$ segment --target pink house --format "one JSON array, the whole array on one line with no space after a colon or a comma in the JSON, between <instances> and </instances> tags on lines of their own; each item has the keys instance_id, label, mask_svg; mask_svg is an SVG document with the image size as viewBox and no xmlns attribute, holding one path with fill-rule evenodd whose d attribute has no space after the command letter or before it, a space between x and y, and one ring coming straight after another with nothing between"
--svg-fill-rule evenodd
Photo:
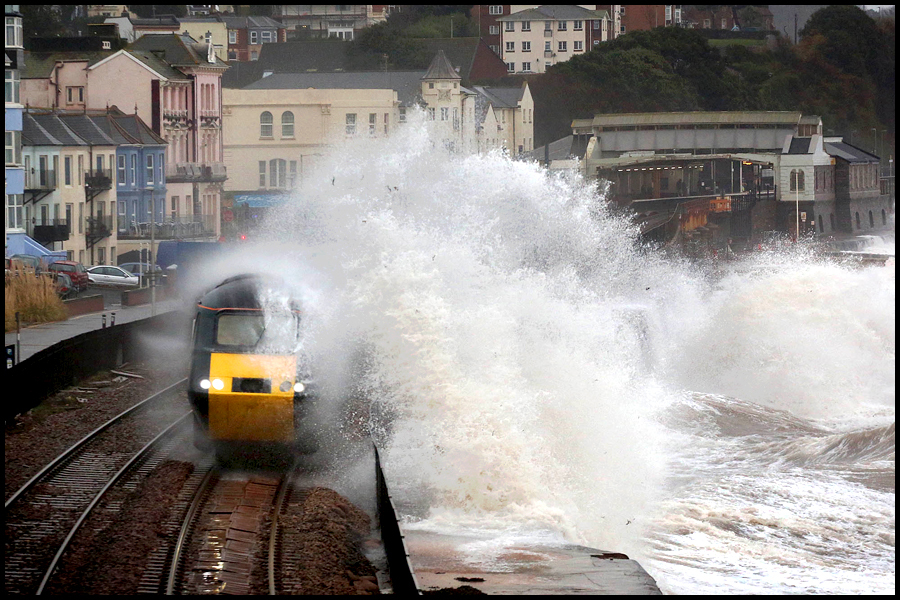
<instances>
[{"instance_id":1,"label":"pink house","mask_svg":"<svg viewBox=\"0 0 900 600\"><path fill-rule=\"evenodd\" d=\"M129 111L133 106L136 113L151 124L152 129L169 143L166 161L166 210L170 215L214 217L217 235L222 231L219 218L223 185L226 175L223 159L221 76L228 66L217 57L209 44L197 42L185 34L143 36L128 49L117 52L91 65L87 70L90 91L88 107L101 108L112 104Z\"/></svg>"}]
</instances>

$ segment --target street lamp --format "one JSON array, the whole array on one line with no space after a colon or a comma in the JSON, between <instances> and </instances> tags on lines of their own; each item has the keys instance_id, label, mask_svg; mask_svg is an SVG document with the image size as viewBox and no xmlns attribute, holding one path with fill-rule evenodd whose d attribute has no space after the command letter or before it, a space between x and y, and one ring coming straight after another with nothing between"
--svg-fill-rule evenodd
<instances>
[{"instance_id":1,"label":"street lamp","mask_svg":"<svg viewBox=\"0 0 900 600\"><path fill-rule=\"evenodd\" d=\"M151 316L156 316L156 310L155 303L156 295L155 290L156 284L155 269L154 271L155 259L154 253L155 243L155 213L154 190L153 186L147 186L147 190L150 195L150 259L148 273L150 279L151 307Z\"/></svg>"},{"instance_id":2,"label":"street lamp","mask_svg":"<svg viewBox=\"0 0 900 600\"><path fill-rule=\"evenodd\" d=\"M798 169L791 174L795 179L794 183L796 192L795 196L796 200L796 226L795 243L799 243L799 225L800 221L799 200L799 192L800 170Z\"/></svg>"}]
</instances>

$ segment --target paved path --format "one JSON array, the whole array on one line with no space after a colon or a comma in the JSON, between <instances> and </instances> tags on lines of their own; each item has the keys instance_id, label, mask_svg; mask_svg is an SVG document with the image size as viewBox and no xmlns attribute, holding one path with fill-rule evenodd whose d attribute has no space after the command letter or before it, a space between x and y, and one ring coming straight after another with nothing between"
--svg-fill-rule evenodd
<instances>
[{"instance_id":1,"label":"paved path","mask_svg":"<svg viewBox=\"0 0 900 600\"><path fill-rule=\"evenodd\" d=\"M20 333L19 361L25 360L36 353L63 340L103 327L103 317L105 314L107 326L112 324L112 313L115 313L115 323L120 324L147 318L152 316L152 308L150 304L132 307L125 307L107 304L108 308L101 312L91 313L56 322L39 324L23 328ZM176 299L156 302L155 314L160 314L181 308L184 303ZM5 333L5 345L15 344L17 339L16 331Z\"/></svg>"}]
</instances>

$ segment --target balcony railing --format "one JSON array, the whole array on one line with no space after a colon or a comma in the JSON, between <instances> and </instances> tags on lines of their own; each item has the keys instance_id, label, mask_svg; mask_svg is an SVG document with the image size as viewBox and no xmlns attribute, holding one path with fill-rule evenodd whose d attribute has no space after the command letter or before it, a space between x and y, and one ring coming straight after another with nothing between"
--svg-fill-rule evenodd
<instances>
[{"instance_id":1,"label":"balcony railing","mask_svg":"<svg viewBox=\"0 0 900 600\"><path fill-rule=\"evenodd\" d=\"M112 170L108 169L106 170L92 170L84 172L85 178L85 186L97 192L108 190L112 188Z\"/></svg>"},{"instance_id":2,"label":"balcony railing","mask_svg":"<svg viewBox=\"0 0 900 600\"><path fill-rule=\"evenodd\" d=\"M172 183L183 182L203 181L207 182L220 181L225 181L227 177L226 167L224 163L186 163L166 164L166 175L167 181Z\"/></svg>"},{"instance_id":3,"label":"balcony railing","mask_svg":"<svg viewBox=\"0 0 900 600\"><path fill-rule=\"evenodd\" d=\"M113 215L107 215L103 216L100 215L96 216L90 216L85 218L86 224L86 229L85 234L88 247L91 247L101 240L112 235L113 227Z\"/></svg>"},{"instance_id":4,"label":"balcony railing","mask_svg":"<svg viewBox=\"0 0 900 600\"><path fill-rule=\"evenodd\" d=\"M49 169L49 170L26 172L24 190L53 190L57 188L57 179L55 170Z\"/></svg>"},{"instance_id":5,"label":"balcony railing","mask_svg":"<svg viewBox=\"0 0 900 600\"><path fill-rule=\"evenodd\" d=\"M168 216L162 221L155 224L153 235L157 240L170 239L185 239L209 237L216 235L216 218L212 215L190 215L186 216ZM120 219L118 231L118 239L151 239L151 225L149 221L134 221L127 223Z\"/></svg>"},{"instance_id":6,"label":"balcony railing","mask_svg":"<svg viewBox=\"0 0 900 600\"><path fill-rule=\"evenodd\" d=\"M64 219L48 219L34 223L28 223L26 228L27 234L39 243L44 244L60 241L67 241L70 236L70 225L68 220Z\"/></svg>"}]
</instances>

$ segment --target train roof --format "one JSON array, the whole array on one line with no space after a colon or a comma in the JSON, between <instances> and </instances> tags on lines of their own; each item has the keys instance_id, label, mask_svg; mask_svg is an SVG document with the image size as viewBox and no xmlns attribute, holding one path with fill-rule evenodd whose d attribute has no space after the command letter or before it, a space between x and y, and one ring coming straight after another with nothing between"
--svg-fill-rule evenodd
<instances>
[{"instance_id":1,"label":"train roof","mask_svg":"<svg viewBox=\"0 0 900 600\"><path fill-rule=\"evenodd\" d=\"M213 310L234 309L259 310L263 308L260 302L260 290L265 288L278 289L286 289L285 282L281 279L276 277L254 274L246 274L228 278L204 295L198 303L199 307ZM299 304L292 299L291 308L299 311Z\"/></svg>"}]
</instances>

